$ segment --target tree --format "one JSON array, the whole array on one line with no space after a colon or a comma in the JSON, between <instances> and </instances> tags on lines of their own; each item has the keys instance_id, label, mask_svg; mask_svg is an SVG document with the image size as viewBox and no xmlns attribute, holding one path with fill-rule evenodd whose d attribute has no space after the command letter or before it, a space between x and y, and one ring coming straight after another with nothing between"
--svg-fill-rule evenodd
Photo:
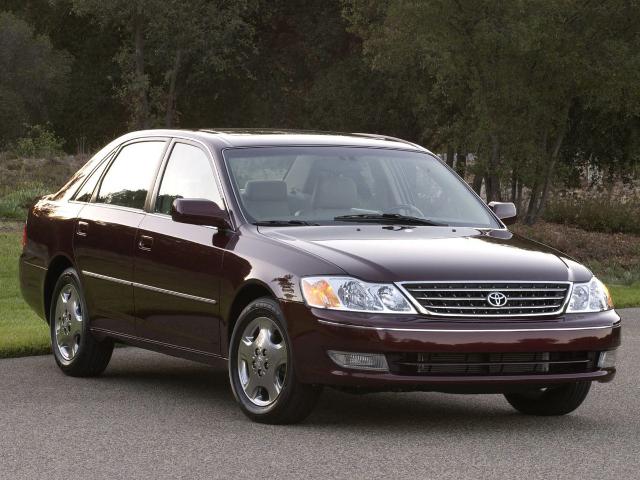
<instances>
[{"instance_id":1,"label":"tree","mask_svg":"<svg viewBox=\"0 0 640 480\"><path fill-rule=\"evenodd\" d=\"M100 21L107 28L118 28L130 39L123 44L116 58L122 72L121 84L117 87L117 95L130 111L131 124L138 129L161 125L172 127L176 122L176 113L180 95L179 88L204 75L212 76L229 68L244 50L251 47L252 27L244 21L243 16L249 8L248 3L243 1L228 2L222 1L193 0L186 5L181 0L115 0L107 2L100 0L73 0L74 10L81 15L88 15Z\"/></svg>"},{"instance_id":2,"label":"tree","mask_svg":"<svg viewBox=\"0 0 640 480\"><path fill-rule=\"evenodd\" d=\"M65 91L65 86L70 69L71 59L67 53L55 50L47 37L35 34L33 28L23 20L8 12L1 12L0 17L0 143L5 144L24 133L27 124L43 124L50 120L53 111L60 108Z\"/></svg>"},{"instance_id":3,"label":"tree","mask_svg":"<svg viewBox=\"0 0 640 480\"><path fill-rule=\"evenodd\" d=\"M636 94L640 84L638 72L638 37L633 33L640 17L639 6L632 2L614 0L607 2L554 0L543 2L478 0L473 2L454 0L431 0L427 2L349 0L345 3L345 15L351 22L353 31L363 38L367 57L373 69L392 72L400 81L405 74L403 87L422 91L414 97L417 106L429 116L445 111L451 118L437 121L441 143L474 145L480 173L484 179L487 200L499 200L503 198L505 181L512 181L512 197L517 197L524 183L528 188L529 196L526 217L532 223L542 211L555 178L556 167L569 131L571 114L579 102L604 108L624 108L631 115L638 115L637 100L623 106L623 95Z\"/></svg>"}]
</instances>

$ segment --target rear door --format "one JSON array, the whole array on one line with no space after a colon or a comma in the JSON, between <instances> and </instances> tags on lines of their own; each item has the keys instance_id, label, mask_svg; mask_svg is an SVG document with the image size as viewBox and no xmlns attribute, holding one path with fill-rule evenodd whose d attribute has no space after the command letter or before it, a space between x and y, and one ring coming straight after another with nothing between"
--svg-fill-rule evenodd
<instances>
[{"instance_id":1,"label":"rear door","mask_svg":"<svg viewBox=\"0 0 640 480\"><path fill-rule=\"evenodd\" d=\"M134 296L139 335L152 341L217 355L220 351L220 321L218 300L224 247L227 241L227 235L213 227L175 223L170 216L172 201L177 198L196 198L212 200L224 209L212 161L208 153L197 144L179 139L172 144L169 155L162 168L155 197L147 215L139 226L135 255Z\"/></svg>"},{"instance_id":2,"label":"rear door","mask_svg":"<svg viewBox=\"0 0 640 480\"><path fill-rule=\"evenodd\" d=\"M143 139L124 144L106 169L93 192L84 192L82 199L91 199L89 203L82 209L76 221L74 237L74 253L84 286L90 313L92 327L124 334L135 335L135 323L133 299L133 262L137 229L145 214L144 209L149 191L152 187L164 152L168 143L168 139Z\"/></svg>"}]
</instances>

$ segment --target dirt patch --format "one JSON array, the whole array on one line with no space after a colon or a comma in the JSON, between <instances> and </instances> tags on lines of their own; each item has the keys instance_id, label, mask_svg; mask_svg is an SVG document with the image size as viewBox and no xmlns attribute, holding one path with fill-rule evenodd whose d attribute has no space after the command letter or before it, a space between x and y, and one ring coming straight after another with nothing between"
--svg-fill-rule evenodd
<instances>
[{"instance_id":1,"label":"dirt patch","mask_svg":"<svg viewBox=\"0 0 640 480\"><path fill-rule=\"evenodd\" d=\"M22 222L4 221L0 221L0 231L1 233L12 232L20 232L22 229L24 224Z\"/></svg>"}]
</instances>

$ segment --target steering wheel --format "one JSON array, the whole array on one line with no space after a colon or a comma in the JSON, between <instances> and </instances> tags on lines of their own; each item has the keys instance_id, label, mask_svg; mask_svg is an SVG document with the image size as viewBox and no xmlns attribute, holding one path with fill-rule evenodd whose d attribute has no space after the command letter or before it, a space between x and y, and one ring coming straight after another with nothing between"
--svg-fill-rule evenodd
<instances>
[{"instance_id":1,"label":"steering wheel","mask_svg":"<svg viewBox=\"0 0 640 480\"><path fill-rule=\"evenodd\" d=\"M415 216L422 218L426 218L424 214L419 208L414 205L408 204L398 204L383 212L386 213L398 213L396 214Z\"/></svg>"}]
</instances>

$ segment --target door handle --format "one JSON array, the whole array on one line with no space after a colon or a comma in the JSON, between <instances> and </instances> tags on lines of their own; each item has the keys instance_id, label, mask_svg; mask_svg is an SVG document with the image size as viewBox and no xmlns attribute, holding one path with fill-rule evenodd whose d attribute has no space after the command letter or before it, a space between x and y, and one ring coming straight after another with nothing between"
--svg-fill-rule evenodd
<instances>
[{"instance_id":1,"label":"door handle","mask_svg":"<svg viewBox=\"0 0 640 480\"><path fill-rule=\"evenodd\" d=\"M87 222L83 221L78 221L77 223L76 230L76 234L79 236L87 236L89 225Z\"/></svg>"},{"instance_id":2,"label":"door handle","mask_svg":"<svg viewBox=\"0 0 640 480\"><path fill-rule=\"evenodd\" d=\"M141 250L146 251L150 251L152 247L153 243L153 237L148 236L144 235L139 236L138 248Z\"/></svg>"}]
</instances>

